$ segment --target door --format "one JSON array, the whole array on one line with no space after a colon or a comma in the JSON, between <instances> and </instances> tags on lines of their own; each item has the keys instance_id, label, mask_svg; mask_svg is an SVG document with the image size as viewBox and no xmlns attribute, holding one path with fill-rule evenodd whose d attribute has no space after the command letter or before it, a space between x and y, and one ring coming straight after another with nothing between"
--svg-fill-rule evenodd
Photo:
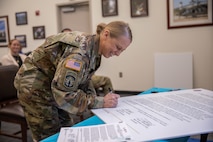
<instances>
[{"instance_id":1,"label":"door","mask_svg":"<svg viewBox=\"0 0 213 142\"><path fill-rule=\"evenodd\" d=\"M59 33L62 29L66 28L69 28L73 30L74 31L80 31L84 32L91 33L91 28L90 15L89 6L89 2L78 2L80 3L75 3L71 4L58 6L59 11L58 9L59 15L58 13L59 19L58 23L59 25Z\"/></svg>"}]
</instances>

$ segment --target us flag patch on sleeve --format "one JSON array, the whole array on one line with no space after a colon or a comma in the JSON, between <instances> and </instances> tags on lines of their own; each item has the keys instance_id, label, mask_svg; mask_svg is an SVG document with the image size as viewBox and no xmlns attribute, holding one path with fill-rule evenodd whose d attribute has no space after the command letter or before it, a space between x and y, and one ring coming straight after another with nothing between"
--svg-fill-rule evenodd
<instances>
[{"instance_id":1,"label":"us flag patch on sleeve","mask_svg":"<svg viewBox=\"0 0 213 142\"><path fill-rule=\"evenodd\" d=\"M66 61L65 67L73 70L80 71L81 69L82 63L78 61L69 59L69 60Z\"/></svg>"}]
</instances>

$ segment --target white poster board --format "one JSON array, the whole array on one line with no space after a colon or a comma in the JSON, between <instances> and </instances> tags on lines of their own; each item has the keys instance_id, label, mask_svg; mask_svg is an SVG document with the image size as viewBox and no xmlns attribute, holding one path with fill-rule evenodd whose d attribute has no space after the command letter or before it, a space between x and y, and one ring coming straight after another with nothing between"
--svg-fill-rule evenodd
<instances>
[{"instance_id":1,"label":"white poster board","mask_svg":"<svg viewBox=\"0 0 213 142\"><path fill-rule=\"evenodd\" d=\"M107 123L118 122L122 121L126 123L130 130L133 140L138 141L147 141L165 139L187 136L205 133L213 132L213 91L206 90L202 89L191 89L187 90L173 91L171 92L157 93L146 95L142 95L123 97L119 98L118 107L114 108L92 109L92 112L96 114L102 120Z\"/></svg>"},{"instance_id":2,"label":"white poster board","mask_svg":"<svg viewBox=\"0 0 213 142\"><path fill-rule=\"evenodd\" d=\"M160 88L167 88L186 89L192 89L193 87L193 68L192 63L193 65L192 53L156 53L154 57L155 57L154 63L155 61L154 70L154 78L155 78L154 82L154 86Z\"/></svg>"}]
</instances>

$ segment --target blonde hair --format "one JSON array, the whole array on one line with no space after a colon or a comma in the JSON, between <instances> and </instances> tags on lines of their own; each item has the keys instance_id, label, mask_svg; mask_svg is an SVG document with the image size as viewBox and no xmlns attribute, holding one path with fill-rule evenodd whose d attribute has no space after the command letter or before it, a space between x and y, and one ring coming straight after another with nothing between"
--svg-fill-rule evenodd
<instances>
[{"instance_id":1,"label":"blonde hair","mask_svg":"<svg viewBox=\"0 0 213 142\"><path fill-rule=\"evenodd\" d=\"M122 21L112 21L114 22L110 22L109 24L100 23L97 27L96 32L99 36L104 29L108 29L110 32L110 36L114 38L116 38L120 36L125 36L129 38L131 42L132 40L132 33L130 28L128 24Z\"/></svg>"}]
</instances>

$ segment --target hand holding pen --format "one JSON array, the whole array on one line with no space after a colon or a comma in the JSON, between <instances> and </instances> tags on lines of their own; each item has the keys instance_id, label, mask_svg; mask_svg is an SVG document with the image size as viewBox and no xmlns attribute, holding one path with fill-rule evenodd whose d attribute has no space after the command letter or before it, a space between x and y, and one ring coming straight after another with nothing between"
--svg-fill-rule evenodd
<instances>
[{"instance_id":1,"label":"hand holding pen","mask_svg":"<svg viewBox=\"0 0 213 142\"><path fill-rule=\"evenodd\" d=\"M104 103L103 107L108 108L116 107L118 103L118 98L120 98L120 95L118 94L113 93L113 92L110 88L110 92L104 96Z\"/></svg>"}]
</instances>

